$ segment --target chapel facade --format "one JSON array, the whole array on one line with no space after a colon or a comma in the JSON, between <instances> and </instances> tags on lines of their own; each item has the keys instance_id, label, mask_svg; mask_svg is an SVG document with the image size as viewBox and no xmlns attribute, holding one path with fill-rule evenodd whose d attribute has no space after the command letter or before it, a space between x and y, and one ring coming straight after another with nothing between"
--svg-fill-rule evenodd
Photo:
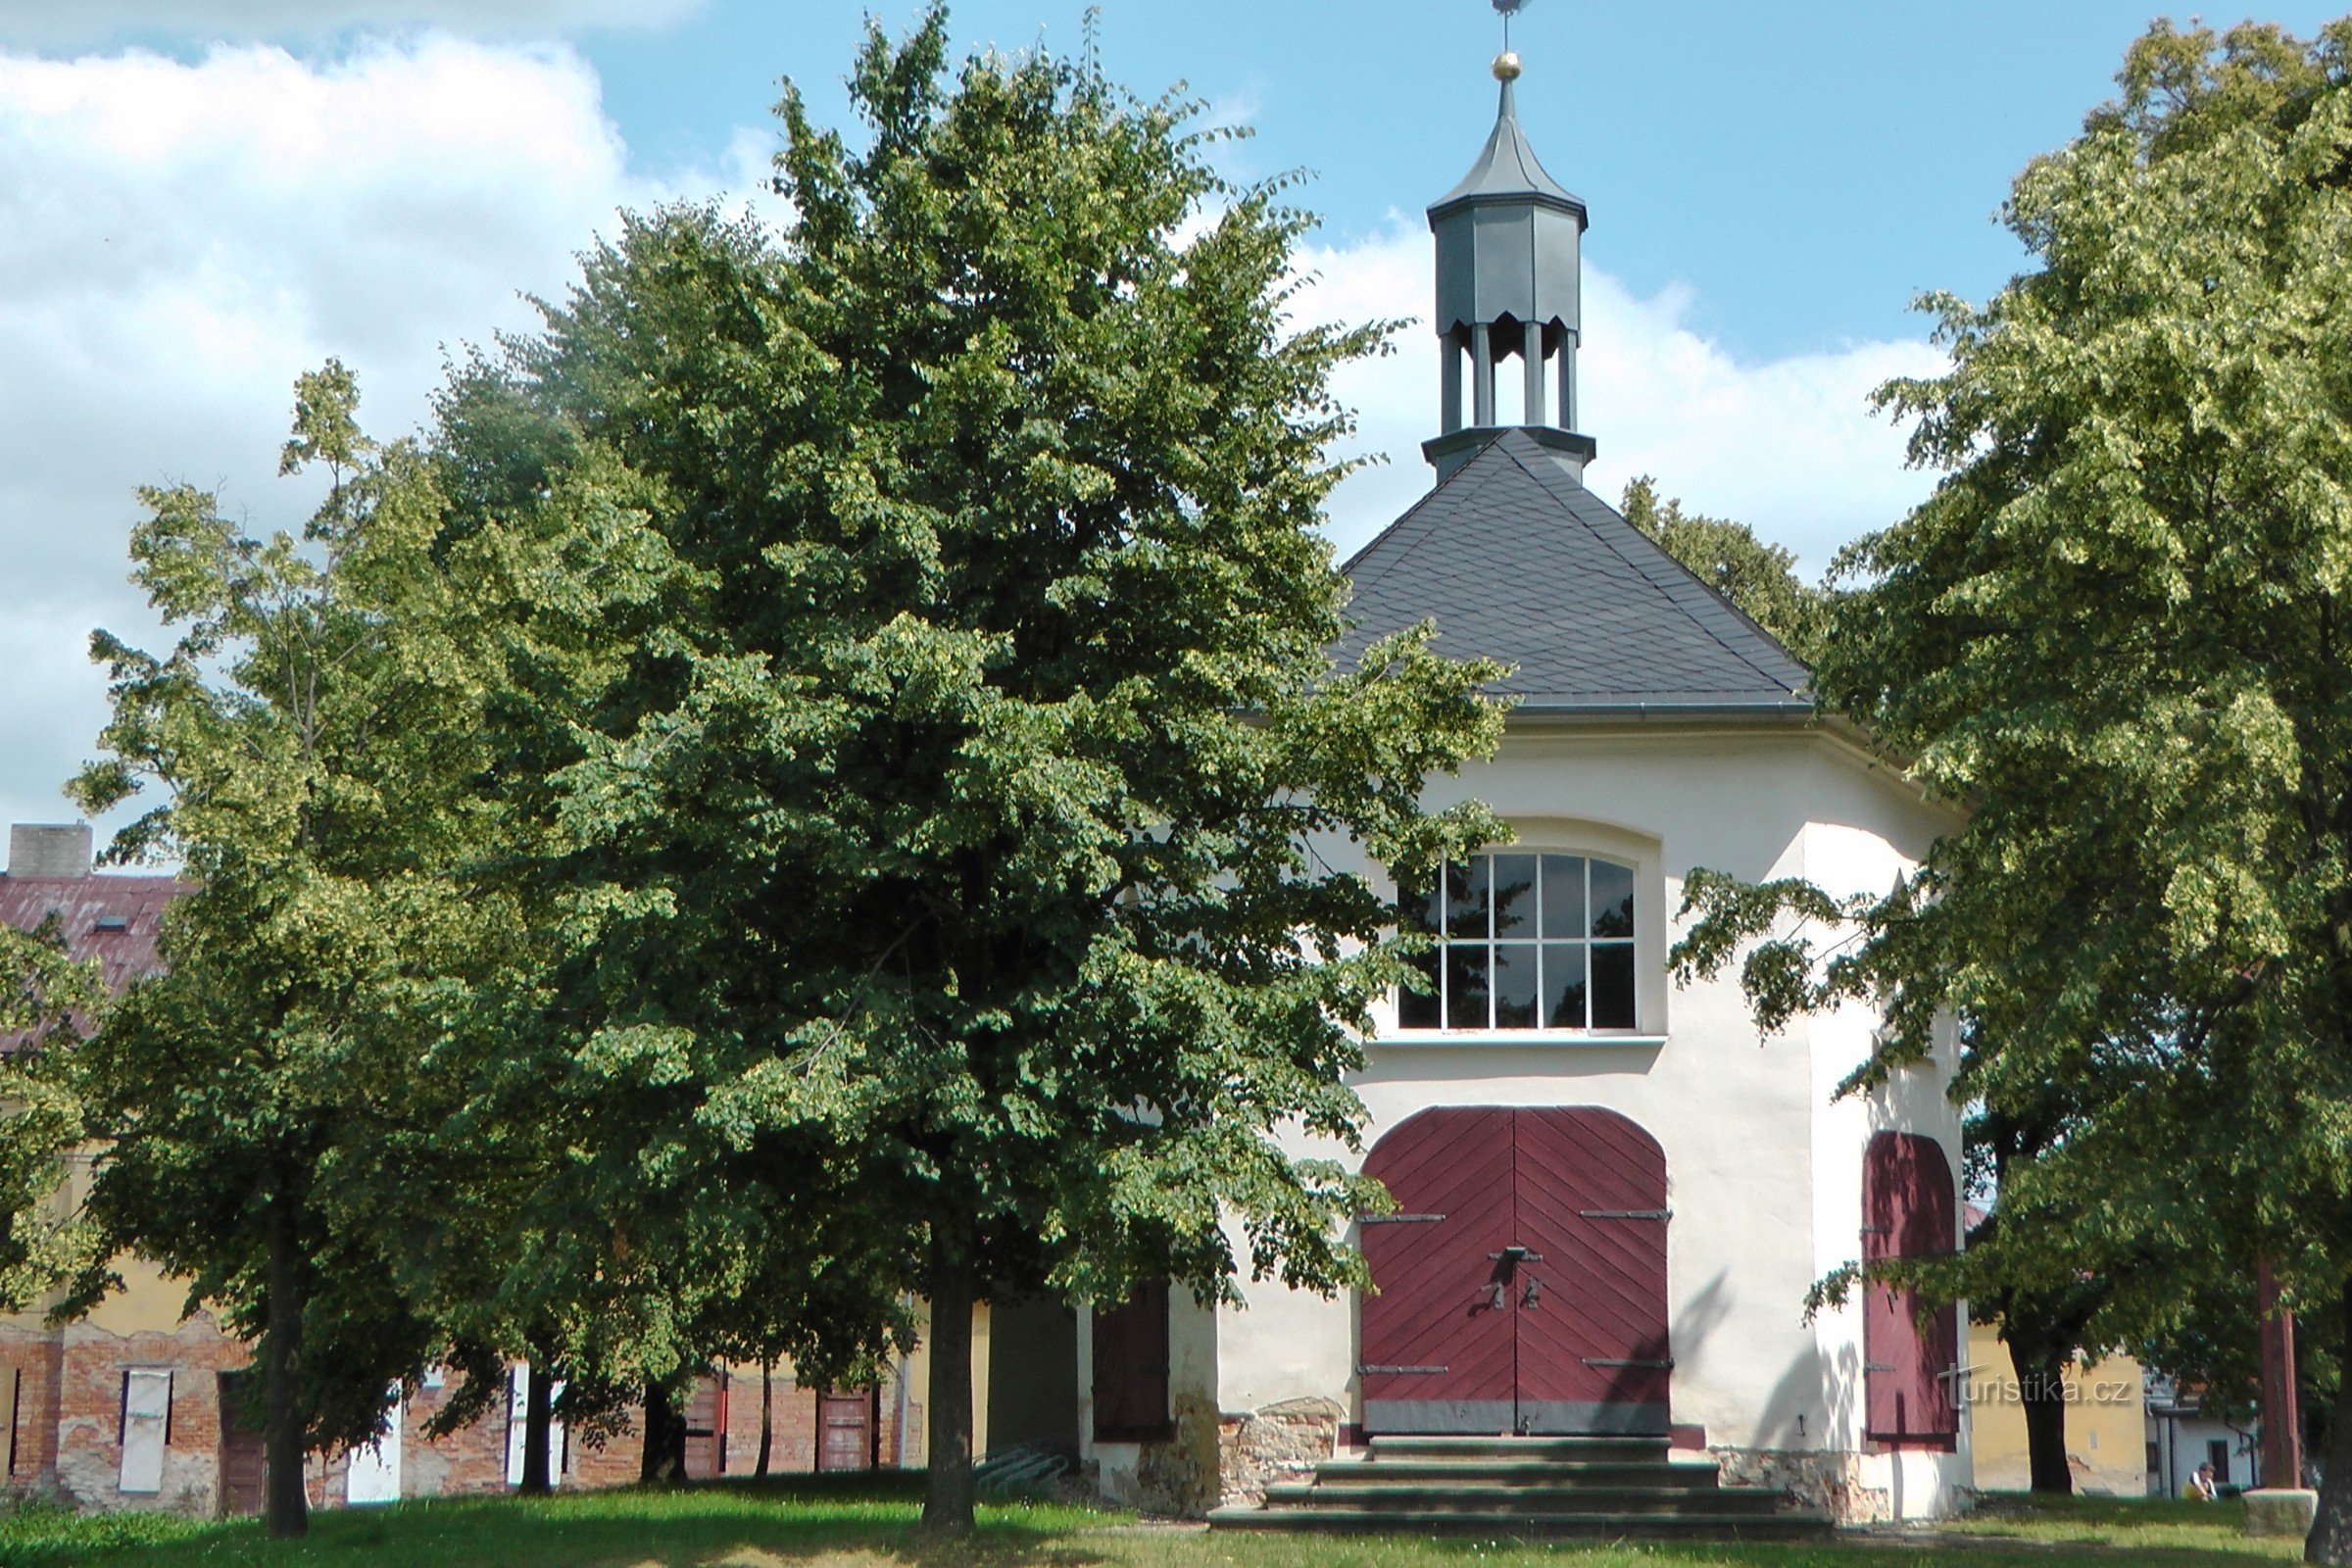
<instances>
[{"instance_id":1,"label":"chapel facade","mask_svg":"<svg viewBox=\"0 0 2352 1568\"><path fill-rule=\"evenodd\" d=\"M1596 443L1577 428L1584 203L1544 171L1515 113L1516 57L1505 55L1496 125L1468 176L1431 208L1443 370L1433 490L1348 563L1355 629L1337 656L1430 618L1442 653L1509 665L1495 691L1516 703L1497 756L1427 786L1430 807L1475 797L1506 817L1517 837L1410 888L1341 844L1330 858L1396 890L1401 917L1434 935L1425 994L1400 994L1382 1011L1354 1086L1370 1113L1363 1152L1299 1141L1295 1152L1359 1162L1390 1187L1397 1211L1360 1220L1357 1234L1379 1291L1333 1299L1253 1283L1243 1305L1202 1306L1180 1289L1076 1318L1078 1447L1109 1495L1166 1505L1251 1507L1311 1478L1332 1455L1496 1450L1510 1439L1574 1454L1581 1440L1715 1467L1726 1488L1767 1489L1816 1520L1938 1517L1954 1508L1970 1479L1957 1310L1922 1315L1886 1290L1807 1319L1807 1288L1848 1260L1947 1252L1958 1247L1959 1115L1947 1098L1956 1046L1859 1098L1835 1093L1868 1054L1878 1016L1854 1005L1759 1039L1734 975L1678 988L1667 973L1687 876L1704 866L1751 880L1802 876L1837 894L1885 893L1953 820L1813 709L1802 664L1585 485Z\"/></svg>"}]
</instances>

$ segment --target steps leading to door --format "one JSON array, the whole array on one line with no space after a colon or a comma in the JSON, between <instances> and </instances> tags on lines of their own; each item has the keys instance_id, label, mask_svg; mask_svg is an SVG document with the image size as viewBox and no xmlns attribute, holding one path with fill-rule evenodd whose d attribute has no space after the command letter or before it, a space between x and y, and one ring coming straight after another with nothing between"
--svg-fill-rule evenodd
<instances>
[{"instance_id":1,"label":"steps leading to door","mask_svg":"<svg viewBox=\"0 0 2352 1568\"><path fill-rule=\"evenodd\" d=\"M1271 1486L1262 1508L1219 1508L1209 1518L1217 1528L1323 1533L1478 1534L1557 1539L1716 1539L1773 1541L1823 1539L1832 1532L1828 1519L1783 1508L1781 1494L1760 1488L1723 1488L1714 1464L1671 1461L1665 1441L1616 1438L1375 1438L1364 1457L1324 1461L1310 1482Z\"/></svg>"}]
</instances>

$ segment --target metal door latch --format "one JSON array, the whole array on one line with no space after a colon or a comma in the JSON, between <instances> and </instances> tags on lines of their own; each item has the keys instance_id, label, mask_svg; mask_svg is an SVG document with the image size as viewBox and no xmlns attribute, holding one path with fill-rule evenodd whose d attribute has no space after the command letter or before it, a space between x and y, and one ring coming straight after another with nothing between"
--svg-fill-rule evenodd
<instances>
[{"instance_id":1,"label":"metal door latch","mask_svg":"<svg viewBox=\"0 0 2352 1568\"><path fill-rule=\"evenodd\" d=\"M1530 1278L1521 1301L1523 1309L1536 1309L1540 1304L1543 1283L1541 1278Z\"/></svg>"},{"instance_id":2,"label":"metal door latch","mask_svg":"<svg viewBox=\"0 0 2352 1568\"><path fill-rule=\"evenodd\" d=\"M1495 1281L1483 1288L1482 1294L1486 1295L1493 1309L1499 1311L1507 1308L1507 1298L1505 1285L1500 1281Z\"/></svg>"}]
</instances>

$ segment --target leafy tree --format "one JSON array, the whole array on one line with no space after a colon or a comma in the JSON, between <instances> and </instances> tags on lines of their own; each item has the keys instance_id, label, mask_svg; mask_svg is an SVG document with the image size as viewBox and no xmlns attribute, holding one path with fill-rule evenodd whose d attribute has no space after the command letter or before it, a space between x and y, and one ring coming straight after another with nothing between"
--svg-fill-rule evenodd
<instances>
[{"instance_id":1,"label":"leafy tree","mask_svg":"<svg viewBox=\"0 0 2352 1568\"><path fill-rule=\"evenodd\" d=\"M260 1344L271 1533L304 1531L303 1459L309 1451L368 1442L382 1427L387 1384L413 1377L434 1347L434 1326L393 1282L407 1217L385 1210L386 1184L424 1128L414 1122L416 1072L436 1035L434 975L467 941L472 912L436 869L466 841L462 781L479 709L471 672L419 661L407 632L437 617L427 553L441 512L428 469L410 447L378 450L357 428L354 380L334 363L301 379L284 471L323 466L330 489L303 537L252 538L220 514L216 496L184 486L142 492L150 516L132 532L133 577L179 639L160 658L98 632L93 655L113 670L113 717L73 794L95 813L154 784L169 797L113 841L110 858L179 858L199 886L165 917L166 974L134 986L70 1061L98 1154L87 1209L104 1257L133 1250L190 1281L189 1309L213 1305L232 1332ZM114 1283L100 1263L81 1282L84 1304Z\"/></svg>"},{"instance_id":2,"label":"leafy tree","mask_svg":"<svg viewBox=\"0 0 2352 1568\"><path fill-rule=\"evenodd\" d=\"M1959 1014L1977 1035L1958 1092L1999 1115L2025 1116L2058 1084L2076 1115L2064 1139L2005 1175L2004 1208L2079 1214L2073 1235L2042 1234L2011 1258L2040 1282L2160 1238L2172 1253L2250 1278L2255 1255L2269 1252L2299 1298L2339 1296L2352 1269L2352 1152L2342 1139L2352 1088L2352 693L2342 649L2352 530L2352 372L2333 332L2352 300L2352 22L2305 44L2273 27L2151 31L2129 54L2119 101L2090 116L2083 136L2020 176L2007 217L2036 264L1982 309L1936 298L1950 373L1890 384L1882 401L1918 420L1913 456L1946 471L1934 497L1904 521L1852 547L1815 672L1824 705L1857 721L1926 788L1971 812L1905 886L1886 898L1835 901L1808 887L1693 879L1700 930L1681 956L1694 968L1721 965L1754 938L1742 968L1763 1020L1867 993L1887 998L1887 1027L1872 1073L1924 1054L1939 1013ZM2352 1420L2340 1404L2311 1561L2352 1561ZM2187 1301L2199 1282L2111 1276Z\"/></svg>"},{"instance_id":3,"label":"leafy tree","mask_svg":"<svg viewBox=\"0 0 2352 1568\"><path fill-rule=\"evenodd\" d=\"M1332 367L1378 347L1381 331L1292 330L1285 317L1301 217L1214 175L1184 104L1131 102L1084 63L983 56L947 72L945 14L934 9L902 46L870 29L851 83L872 139L857 152L787 93L777 183L796 215L786 235L692 209L631 221L514 364L517 388L633 473L678 572L669 616L606 696L554 808L579 838L565 872L602 917L572 969L595 1028L579 1057L610 1086L582 1179L643 1200L644 1236L679 1236L764 1181L798 1220L841 1216L786 1274L852 1256L852 1279L919 1289L933 1316L929 1523L970 1527L969 1307L992 1292L1049 1284L1077 1298L1119 1298L1133 1279L1168 1276L1216 1298L1240 1269L1328 1291L1361 1278L1343 1226L1372 1192L1334 1163L1288 1157L1278 1128L1351 1140L1363 1112L1343 1082L1372 1001L1407 978L1384 890L1325 865L1321 846L1349 838L1407 873L1502 831L1484 809L1421 812L1422 782L1494 745L1500 713L1474 691L1494 670L1439 661L1416 632L1334 671L1347 589L1315 528L1348 419L1325 389ZM749 1257L774 1256L732 1219L707 1222ZM870 1337L885 1327L880 1292L859 1286Z\"/></svg>"},{"instance_id":4,"label":"leafy tree","mask_svg":"<svg viewBox=\"0 0 2352 1568\"><path fill-rule=\"evenodd\" d=\"M86 1232L74 1216L67 1187L68 1155L85 1140L85 1118L66 1055L103 1013L108 999L95 963L72 960L54 916L30 933L0 924L0 1311L23 1312L86 1266Z\"/></svg>"},{"instance_id":5,"label":"leafy tree","mask_svg":"<svg viewBox=\"0 0 2352 1568\"><path fill-rule=\"evenodd\" d=\"M1679 498L1660 499L1654 477L1641 474L1627 484L1620 510L1629 522L1653 539L1703 581L1765 629L1801 660L1812 660L1828 613L1829 589L1805 583L1794 571L1795 556L1786 548L1763 541L1748 526L1732 520L1686 513Z\"/></svg>"},{"instance_id":6,"label":"leafy tree","mask_svg":"<svg viewBox=\"0 0 2352 1568\"><path fill-rule=\"evenodd\" d=\"M805 1138L756 1126L710 1100L704 1079L671 1071L679 1018L698 1018L722 1035L741 1011L759 1015L766 974L755 949L730 948L742 935L710 865L693 869L663 823L646 823L641 839L613 841L600 817L575 811L563 781L629 725L684 625L702 615L710 579L680 561L648 519L663 494L503 368L482 361L463 367L442 397L431 450L448 506L437 550L444 573L468 585L469 618L447 633L492 670L477 804L495 825L496 852L462 872L469 897L509 911L502 946L474 956L460 1039L443 1063L463 1086L427 1155L436 1193L422 1206L443 1217L415 1271L446 1321L535 1367L526 1420L525 1487L539 1482L553 1408L540 1397L561 1368L563 1419L589 1443L618 1435L630 1401L642 1400L645 1480L676 1480L685 1464L682 1401L714 1354L788 1354L810 1368L863 1365L898 1325L901 1279L874 1261L902 1242L874 1226Z\"/></svg>"}]
</instances>

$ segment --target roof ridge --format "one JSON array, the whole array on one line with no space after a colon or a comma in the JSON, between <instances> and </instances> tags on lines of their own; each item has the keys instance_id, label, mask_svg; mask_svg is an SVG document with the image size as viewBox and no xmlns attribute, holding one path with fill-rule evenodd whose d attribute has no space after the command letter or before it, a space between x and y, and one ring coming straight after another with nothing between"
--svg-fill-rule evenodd
<instances>
[{"instance_id":1,"label":"roof ridge","mask_svg":"<svg viewBox=\"0 0 2352 1568\"><path fill-rule=\"evenodd\" d=\"M1541 466L1532 466L1513 448L1504 453L1592 535L1661 594L1721 648L1770 685L1795 692L1802 688L1789 688L1779 673L1767 668L1673 595L1666 582L1660 582L1642 563L1629 556L1609 530L1599 529L1579 514L1572 497L1560 495L1542 466L1557 467L1547 461ZM1711 608L1728 611L1795 667L1809 674L1803 663L1771 633L1706 582L1656 540L1641 531L1591 488L1578 484L1577 491L1598 503L1631 534L1651 548L1653 563L1662 561L1673 575L1698 590ZM1506 446L1508 436L1494 445Z\"/></svg>"}]
</instances>

